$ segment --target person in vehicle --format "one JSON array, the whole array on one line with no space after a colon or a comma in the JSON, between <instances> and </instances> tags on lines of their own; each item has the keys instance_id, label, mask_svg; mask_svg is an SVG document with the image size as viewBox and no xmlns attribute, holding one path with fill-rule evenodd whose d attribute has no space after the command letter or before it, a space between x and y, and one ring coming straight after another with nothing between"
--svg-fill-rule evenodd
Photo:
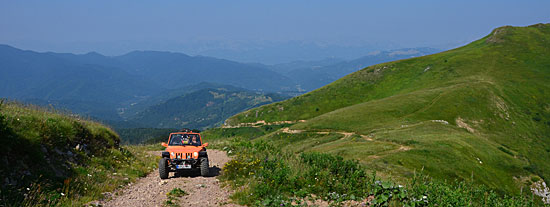
<instances>
[{"instance_id":1,"label":"person in vehicle","mask_svg":"<svg viewBox=\"0 0 550 207\"><path fill-rule=\"evenodd\" d=\"M201 144L199 140L197 135L191 134L174 134L176 135L172 135L169 145L187 145L200 146Z\"/></svg>"},{"instance_id":2,"label":"person in vehicle","mask_svg":"<svg viewBox=\"0 0 550 207\"><path fill-rule=\"evenodd\" d=\"M191 144L195 146L201 145L200 144L197 140L196 136L193 136L191 139Z\"/></svg>"},{"instance_id":3,"label":"person in vehicle","mask_svg":"<svg viewBox=\"0 0 550 207\"><path fill-rule=\"evenodd\" d=\"M190 141L189 135L184 135L182 139L182 143L183 145L187 145L191 143L190 142L189 139Z\"/></svg>"}]
</instances>

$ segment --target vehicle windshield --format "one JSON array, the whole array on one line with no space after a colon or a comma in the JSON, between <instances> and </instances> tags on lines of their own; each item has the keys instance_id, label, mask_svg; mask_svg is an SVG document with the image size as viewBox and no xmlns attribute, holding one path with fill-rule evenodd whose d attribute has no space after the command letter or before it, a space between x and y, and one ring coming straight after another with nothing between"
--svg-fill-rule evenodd
<instances>
[{"instance_id":1,"label":"vehicle windshield","mask_svg":"<svg viewBox=\"0 0 550 207\"><path fill-rule=\"evenodd\" d=\"M172 146L183 146L187 145L194 146L200 146L201 144L201 142L198 134L173 134L172 136L171 134L169 145Z\"/></svg>"}]
</instances>

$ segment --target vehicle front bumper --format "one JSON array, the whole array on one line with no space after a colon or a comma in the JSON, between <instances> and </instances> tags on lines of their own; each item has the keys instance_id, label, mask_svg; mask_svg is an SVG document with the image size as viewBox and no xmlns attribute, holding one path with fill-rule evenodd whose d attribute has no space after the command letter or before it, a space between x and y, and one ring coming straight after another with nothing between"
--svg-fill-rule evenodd
<instances>
[{"instance_id":1,"label":"vehicle front bumper","mask_svg":"<svg viewBox=\"0 0 550 207\"><path fill-rule=\"evenodd\" d=\"M192 168L194 168L199 165L199 160L197 159L192 158L188 159L180 159L176 158L172 159L169 159L170 167L175 170L177 165L182 165L186 164L191 165ZM178 170L180 170L179 168Z\"/></svg>"}]
</instances>

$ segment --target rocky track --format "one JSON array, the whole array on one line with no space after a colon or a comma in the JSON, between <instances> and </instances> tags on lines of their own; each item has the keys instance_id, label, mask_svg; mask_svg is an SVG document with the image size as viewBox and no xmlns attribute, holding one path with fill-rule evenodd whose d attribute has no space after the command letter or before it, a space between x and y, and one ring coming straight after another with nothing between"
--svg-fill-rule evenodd
<instances>
[{"instance_id":1,"label":"rocky track","mask_svg":"<svg viewBox=\"0 0 550 207\"><path fill-rule=\"evenodd\" d=\"M181 206L238 206L231 203L229 197L231 193L228 189L221 187L217 177L220 173L222 166L231 159L224 153L226 152L209 149L208 153L210 164L210 171L211 175L208 177L201 177L198 172L192 173L178 174L170 173L169 179L161 180L159 177L158 169L154 171L147 176L140 179L126 188L117 192L109 199L94 203L100 206L145 206L149 207L158 206L162 206L167 199L167 193L176 188L180 188L188 194L174 201ZM160 152L151 152L156 155L160 156Z\"/></svg>"}]
</instances>

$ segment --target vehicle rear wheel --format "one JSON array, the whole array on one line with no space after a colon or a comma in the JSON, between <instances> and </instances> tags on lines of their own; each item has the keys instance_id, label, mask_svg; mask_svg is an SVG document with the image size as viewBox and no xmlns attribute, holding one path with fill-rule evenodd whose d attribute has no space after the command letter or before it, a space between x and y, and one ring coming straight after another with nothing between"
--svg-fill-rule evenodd
<instances>
[{"instance_id":1,"label":"vehicle rear wheel","mask_svg":"<svg viewBox=\"0 0 550 207\"><path fill-rule=\"evenodd\" d=\"M167 179L168 177L169 170L168 167L167 158L161 158L159 162L159 175L161 179Z\"/></svg>"},{"instance_id":2,"label":"vehicle rear wheel","mask_svg":"<svg viewBox=\"0 0 550 207\"><path fill-rule=\"evenodd\" d=\"M209 163L208 158L202 157L204 158L201 158L200 168L201 176L205 177L209 175Z\"/></svg>"}]
</instances>

